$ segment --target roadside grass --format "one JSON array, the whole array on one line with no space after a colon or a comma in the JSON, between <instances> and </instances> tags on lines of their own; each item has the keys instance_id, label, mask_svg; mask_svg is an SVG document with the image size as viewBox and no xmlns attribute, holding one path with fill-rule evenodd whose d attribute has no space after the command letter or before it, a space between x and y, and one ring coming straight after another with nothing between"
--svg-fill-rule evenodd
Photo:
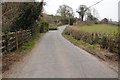
<instances>
[{"instance_id":1,"label":"roadside grass","mask_svg":"<svg viewBox=\"0 0 120 80\"><path fill-rule=\"evenodd\" d=\"M93 55L99 59L108 63L108 67L110 64L111 66L109 67L117 72L118 71L114 68L118 66L118 55L111 53L106 50L102 49L97 45L91 45L82 41L78 40L73 37L69 35L64 34L64 32L61 34L68 40L75 45L79 47L84 50Z\"/></svg>"},{"instance_id":2,"label":"roadside grass","mask_svg":"<svg viewBox=\"0 0 120 80\"><path fill-rule=\"evenodd\" d=\"M69 41L75 45L90 53L93 55L97 56L98 57L103 60L110 60L117 61L118 59L118 55L116 54L111 53L108 51L104 49L101 49L99 45L92 45L88 43L86 43L80 40L78 40L73 37L69 35L64 34L64 32L61 34Z\"/></svg>"},{"instance_id":3,"label":"roadside grass","mask_svg":"<svg viewBox=\"0 0 120 80\"><path fill-rule=\"evenodd\" d=\"M73 37L69 35L67 35L63 33L62 34L63 36L75 45L81 47L85 49L85 47L87 51L97 52L101 50L100 49L99 47L98 49L96 45L91 45L80 40L78 40Z\"/></svg>"},{"instance_id":4,"label":"roadside grass","mask_svg":"<svg viewBox=\"0 0 120 80\"><path fill-rule=\"evenodd\" d=\"M112 35L118 33L118 29L119 27L105 24L96 24L98 25L94 25L86 26L88 25L84 26L78 26L77 28L81 30L91 32L104 33L111 34Z\"/></svg>"},{"instance_id":5,"label":"roadside grass","mask_svg":"<svg viewBox=\"0 0 120 80\"><path fill-rule=\"evenodd\" d=\"M35 45L37 40L39 40L39 38L45 33L38 33L37 35L33 37L30 41L21 47L19 48L20 52L26 50L32 50L33 49Z\"/></svg>"}]
</instances>

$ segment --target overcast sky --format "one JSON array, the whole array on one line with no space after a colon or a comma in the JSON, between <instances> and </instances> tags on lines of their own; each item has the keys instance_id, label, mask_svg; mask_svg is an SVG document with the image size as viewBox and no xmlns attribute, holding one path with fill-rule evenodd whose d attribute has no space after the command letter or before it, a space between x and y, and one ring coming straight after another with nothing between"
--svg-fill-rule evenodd
<instances>
[{"instance_id":1,"label":"overcast sky","mask_svg":"<svg viewBox=\"0 0 120 80\"><path fill-rule=\"evenodd\" d=\"M74 12L75 12L75 16L79 16L78 15L76 12L76 10L79 6L80 5L84 5L82 4L89 6L90 6L99 1L101 0L43 0L48 3L47 4L45 7L45 12L49 14L56 14L57 9L58 11L59 6L65 4L73 8ZM120 0L103 0L103 2L102 2L97 5L92 8L94 8L98 11L99 15L100 20L101 19L104 18L108 18L113 20L114 21L118 21L118 3ZM40 1L42 0L38 0Z\"/></svg>"}]
</instances>

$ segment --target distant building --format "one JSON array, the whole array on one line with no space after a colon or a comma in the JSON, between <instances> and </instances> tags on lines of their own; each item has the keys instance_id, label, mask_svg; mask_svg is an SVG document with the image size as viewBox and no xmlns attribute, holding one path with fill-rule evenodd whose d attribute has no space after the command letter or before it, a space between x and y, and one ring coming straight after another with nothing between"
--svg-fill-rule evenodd
<instances>
[{"instance_id":1,"label":"distant building","mask_svg":"<svg viewBox=\"0 0 120 80\"><path fill-rule=\"evenodd\" d=\"M120 23L120 0L118 3L118 20Z\"/></svg>"}]
</instances>

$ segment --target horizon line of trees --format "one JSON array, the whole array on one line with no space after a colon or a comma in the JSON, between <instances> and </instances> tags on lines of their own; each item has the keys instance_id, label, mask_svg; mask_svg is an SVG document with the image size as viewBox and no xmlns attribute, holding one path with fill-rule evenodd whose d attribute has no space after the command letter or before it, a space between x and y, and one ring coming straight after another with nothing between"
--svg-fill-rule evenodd
<instances>
[{"instance_id":1,"label":"horizon line of trees","mask_svg":"<svg viewBox=\"0 0 120 80\"><path fill-rule=\"evenodd\" d=\"M92 13L90 9L86 5L80 5L79 8L76 11L79 14L79 19L80 21L84 21L85 17L87 21L98 21L98 19L96 15L98 15L98 14L95 8L92 15ZM56 15L58 15L62 17L62 20L64 20L64 22L69 23L70 24L71 23L72 24L75 21L74 19L75 19L74 12L73 12L73 9L69 6L68 5L61 5L61 6L59 6L59 9L57 10L57 14ZM66 20L66 19L68 19ZM94 14L94 15L93 15ZM72 23L71 22L72 22Z\"/></svg>"},{"instance_id":2,"label":"horizon line of trees","mask_svg":"<svg viewBox=\"0 0 120 80\"><path fill-rule=\"evenodd\" d=\"M61 16L61 22L64 24L68 24L72 25L74 22L79 21L83 22L84 21L90 21L96 24L102 23L100 24L109 24L118 25L118 22L113 22L112 19L104 18L101 20L99 20L99 14L97 10L95 8L91 9L85 5L80 5L76 11L77 14L78 12L79 18L78 17L76 21L76 18L74 14L75 14L75 13L71 7L70 6L63 4L65 5L60 5L58 10L57 11L56 15L59 16Z\"/></svg>"}]
</instances>

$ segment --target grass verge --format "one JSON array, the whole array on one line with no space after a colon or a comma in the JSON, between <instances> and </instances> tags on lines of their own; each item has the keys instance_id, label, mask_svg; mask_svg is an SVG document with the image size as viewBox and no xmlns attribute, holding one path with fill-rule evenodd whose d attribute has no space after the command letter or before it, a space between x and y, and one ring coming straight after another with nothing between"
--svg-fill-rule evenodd
<instances>
[{"instance_id":1,"label":"grass verge","mask_svg":"<svg viewBox=\"0 0 120 80\"><path fill-rule=\"evenodd\" d=\"M91 45L82 41L78 40L77 40L71 36L69 35L64 34L64 32L62 33L63 37L64 37L72 43L77 46L88 52L96 57L101 60L105 62L105 64L116 72L118 72L118 68L117 70L118 64L118 56L119 55L110 53L107 51L102 49L97 45Z\"/></svg>"},{"instance_id":2,"label":"grass verge","mask_svg":"<svg viewBox=\"0 0 120 80\"><path fill-rule=\"evenodd\" d=\"M45 33L40 33L42 34L38 34L31 39L31 41L24 45L19 49L19 51L30 50L32 50L33 49L35 45L37 40L39 40L39 38Z\"/></svg>"},{"instance_id":3,"label":"grass verge","mask_svg":"<svg viewBox=\"0 0 120 80\"><path fill-rule=\"evenodd\" d=\"M103 49L102 49L97 45L91 45L82 41L78 40L77 40L71 36L69 35L64 34L64 32L61 34L68 40L75 45L90 53L93 55L94 55L99 58L103 60L104 61L112 61L117 62L118 58L118 55L111 53Z\"/></svg>"},{"instance_id":4,"label":"grass verge","mask_svg":"<svg viewBox=\"0 0 120 80\"><path fill-rule=\"evenodd\" d=\"M76 39L69 35L67 35L63 33L62 35L71 42L75 45L81 47L85 49L86 47L89 52L92 51L92 53L98 51L100 51L100 49L98 49L95 45L91 45L82 41Z\"/></svg>"}]
</instances>

